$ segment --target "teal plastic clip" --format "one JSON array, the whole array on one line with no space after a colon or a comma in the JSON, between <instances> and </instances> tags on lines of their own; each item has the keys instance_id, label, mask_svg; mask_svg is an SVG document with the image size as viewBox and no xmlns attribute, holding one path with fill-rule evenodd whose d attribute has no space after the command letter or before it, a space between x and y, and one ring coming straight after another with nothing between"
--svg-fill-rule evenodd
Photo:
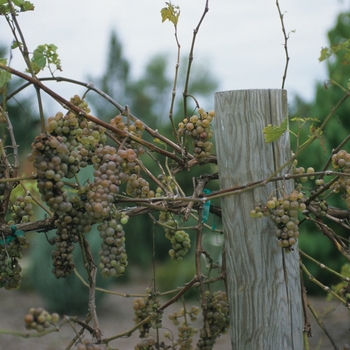
<instances>
[{"instance_id":1,"label":"teal plastic clip","mask_svg":"<svg viewBox=\"0 0 350 350\"><path fill-rule=\"evenodd\" d=\"M203 223L207 221L209 217L210 209L210 200L209 200L203 204L202 213L202 217L201 222ZM208 189L203 189L203 193L208 194L209 194L212 192Z\"/></svg>"},{"instance_id":2,"label":"teal plastic clip","mask_svg":"<svg viewBox=\"0 0 350 350\"><path fill-rule=\"evenodd\" d=\"M17 230L17 226L16 225L12 225L11 227L10 225L11 231L11 235L6 237L4 243L4 239L0 239L0 243L1 245L8 244L12 241L17 237L25 236L24 235L24 231L22 230Z\"/></svg>"}]
</instances>

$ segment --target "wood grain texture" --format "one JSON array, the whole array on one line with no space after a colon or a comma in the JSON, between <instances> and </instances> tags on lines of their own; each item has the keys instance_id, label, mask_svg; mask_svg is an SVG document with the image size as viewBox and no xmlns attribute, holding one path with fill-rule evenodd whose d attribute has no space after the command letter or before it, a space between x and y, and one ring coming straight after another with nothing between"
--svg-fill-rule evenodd
<instances>
[{"instance_id":1,"label":"wood grain texture","mask_svg":"<svg viewBox=\"0 0 350 350\"><path fill-rule=\"evenodd\" d=\"M278 247L274 233L275 227L269 218L253 219L248 213L257 205L265 202L270 195L276 195L276 188L284 187L288 194L293 188L293 183L284 183L270 183L265 186L236 195L226 196L221 200L225 238L227 272L231 318L231 341L233 350L265 349L270 350L299 350L303 348L302 339L302 313L300 293L299 256L297 248L288 254ZM216 121L214 127L221 189L265 179L270 175L291 156L288 132L274 144L265 144L262 129L269 124L278 125L287 115L287 95L285 90L239 90L233 91L219 92L215 94Z\"/></svg>"}]
</instances>

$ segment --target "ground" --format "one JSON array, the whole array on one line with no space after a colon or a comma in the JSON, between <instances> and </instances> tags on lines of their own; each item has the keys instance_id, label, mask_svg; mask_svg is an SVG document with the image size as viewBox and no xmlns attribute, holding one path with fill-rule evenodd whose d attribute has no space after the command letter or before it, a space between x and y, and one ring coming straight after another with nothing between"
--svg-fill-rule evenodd
<instances>
[{"instance_id":1,"label":"ground","mask_svg":"<svg viewBox=\"0 0 350 350\"><path fill-rule=\"evenodd\" d=\"M24 316L30 307L38 307L42 306L42 299L34 292L10 291L0 290L0 312L1 316L0 321L0 329L9 329L24 332L25 330L23 320ZM107 295L102 304L98 310L100 324L100 328L104 331L104 336L111 336L132 328L133 324L132 317L130 317L130 310L132 310L132 298L124 298L111 295ZM64 350L74 335L74 330L66 324L59 333L53 333L44 337L25 339L16 336L0 334L0 349L7 350ZM345 307L334 302L326 302L321 298L311 298L315 307L321 315L326 315L323 321L325 325L333 337L340 350L346 343L350 343L350 313ZM312 330L313 336L310 340L310 349L313 350L317 349L322 350L334 349L325 335L324 336L320 330L311 316L312 324ZM133 350L138 340L136 332L132 338L126 338L110 343L111 347L116 347L120 350ZM146 285L143 281L141 284L131 283L113 287L114 290L123 293L129 292L142 294ZM214 349L230 349L230 339L228 334L219 338L217 345ZM175 309L180 309L182 304L178 303ZM79 326L75 328L79 331Z\"/></svg>"}]
</instances>

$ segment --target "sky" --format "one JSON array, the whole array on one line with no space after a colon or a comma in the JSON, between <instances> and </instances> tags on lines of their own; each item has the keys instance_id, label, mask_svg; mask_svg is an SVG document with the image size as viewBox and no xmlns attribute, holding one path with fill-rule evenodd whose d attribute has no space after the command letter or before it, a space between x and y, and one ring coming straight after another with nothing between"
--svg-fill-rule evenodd
<instances>
[{"instance_id":1,"label":"sky","mask_svg":"<svg viewBox=\"0 0 350 350\"><path fill-rule=\"evenodd\" d=\"M177 52L173 25L169 22L161 23L160 9L166 5L164 0L102 0L93 2L89 0L33 0L36 11L19 14L18 20L30 50L43 43L55 43L62 62L63 71L59 75L88 82L87 77L98 77L103 73L106 63L110 33L115 30L122 42L125 56L131 62L131 72L134 77L139 76L149 59L158 53L168 53L171 63L175 65ZM219 81L219 90L280 88L285 64L284 41L275 0L209 0L209 10L197 35L193 65L203 62ZM350 9L350 0L280 0L279 4L284 16L285 27L289 35L288 46L290 61L285 87L290 97L297 94L308 100L312 99L316 82L321 82L326 79L326 64L317 62L322 47L327 46L327 32L334 24L338 13ZM178 30L182 56L188 56L194 30L204 10L205 0L173 0L181 9ZM0 17L0 42L10 46L12 37L6 21ZM83 90L60 83L51 86L68 99L72 94ZM19 52L14 51L11 65L15 68L24 67Z\"/></svg>"}]
</instances>

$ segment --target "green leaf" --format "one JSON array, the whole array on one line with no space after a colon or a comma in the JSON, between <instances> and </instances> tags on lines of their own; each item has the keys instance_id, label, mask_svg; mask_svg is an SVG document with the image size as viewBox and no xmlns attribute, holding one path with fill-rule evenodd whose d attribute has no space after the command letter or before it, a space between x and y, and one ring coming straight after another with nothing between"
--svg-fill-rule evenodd
<instances>
[{"instance_id":1,"label":"green leaf","mask_svg":"<svg viewBox=\"0 0 350 350\"><path fill-rule=\"evenodd\" d=\"M33 11L35 7L34 6L31 2L27 1L25 1L21 7L21 11L23 12L28 11Z\"/></svg>"},{"instance_id":2,"label":"green leaf","mask_svg":"<svg viewBox=\"0 0 350 350\"><path fill-rule=\"evenodd\" d=\"M10 12L10 8L9 8L8 4L5 4L1 5L0 3L0 15L5 15L9 13Z\"/></svg>"},{"instance_id":3,"label":"green leaf","mask_svg":"<svg viewBox=\"0 0 350 350\"><path fill-rule=\"evenodd\" d=\"M11 49L16 49L17 47L21 47L22 45L22 43L17 41L13 41L12 46L11 44Z\"/></svg>"},{"instance_id":4,"label":"green leaf","mask_svg":"<svg viewBox=\"0 0 350 350\"><path fill-rule=\"evenodd\" d=\"M318 57L319 62L321 62L329 58L332 54L332 52L327 48L322 48L321 51L319 59Z\"/></svg>"},{"instance_id":5,"label":"green leaf","mask_svg":"<svg viewBox=\"0 0 350 350\"><path fill-rule=\"evenodd\" d=\"M14 5L15 12L23 12L27 11L34 10L34 6L30 1L22 0L12 0L12 4ZM8 4L8 0L0 0L0 15L5 15L9 13L10 13L11 9L9 5Z\"/></svg>"},{"instance_id":6,"label":"green leaf","mask_svg":"<svg viewBox=\"0 0 350 350\"><path fill-rule=\"evenodd\" d=\"M58 47L53 44L46 44L44 45L40 45L34 50L32 60L31 58L32 68L35 74L39 73L39 71L43 70L45 67L50 65L51 64L55 65L57 70L62 70L61 67L61 63L57 53L57 48Z\"/></svg>"},{"instance_id":7,"label":"green leaf","mask_svg":"<svg viewBox=\"0 0 350 350\"><path fill-rule=\"evenodd\" d=\"M281 124L280 126L274 126L270 124L271 125L266 126L263 130L264 135L266 144L267 143L270 143L275 141L277 140L287 131L288 127L288 118L285 118L285 119Z\"/></svg>"},{"instance_id":8,"label":"green leaf","mask_svg":"<svg viewBox=\"0 0 350 350\"><path fill-rule=\"evenodd\" d=\"M177 25L180 13L180 7L172 4L171 2L166 2L167 7L162 8L161 11L162 23L167 20L168 20L174 24L175 27Z\"/></svg>"},{"instance_id":9,"label":"green leaf","mask_svg":"<svg viewBox=\"0 0 350 350\"><path fill-rule=\"evenodd\" d=\"M2 69L0 69L0 92L2 92L2 90L6 85L11 78L11 74L8 72ZM7 60L5 59L1 59L0 57L0 63L5 65L7 64Z\"/></svg>"}]
</instances>

